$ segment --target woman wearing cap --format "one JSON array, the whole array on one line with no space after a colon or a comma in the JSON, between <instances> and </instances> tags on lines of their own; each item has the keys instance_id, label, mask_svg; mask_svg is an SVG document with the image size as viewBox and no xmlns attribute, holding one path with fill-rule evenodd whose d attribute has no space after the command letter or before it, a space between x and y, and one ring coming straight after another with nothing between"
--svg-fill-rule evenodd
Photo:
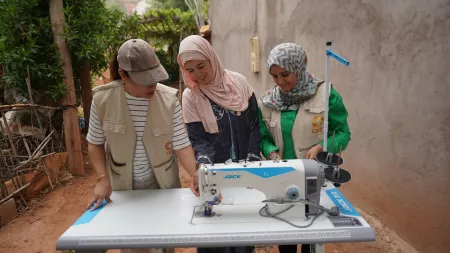
<instances>
[{"instance_id":1,"label":"woman wearing cap","mask_svg":"<svg viewBox=\"0 0 450 253\"><path fill-rule=\"evenodd\" d=\"M110 196L112 191L127 190L180 188L180 183L177 158L190 175L194 175L196 168L194 153L185 128L180 105L177 98L177 90L158 83L168 78L167 72L160 64L158 59L150 45L142 40L134 39L126 42L119 48L117 59L111 65L111 78L116 79L110 83L94 88L94 92L87 138L88 144L88 150L92 165L98 176L93 198L88 206L93 210L99 207L104 199L111 203ZM148 250L122 250L122 252L155 252ZM106 151L104 146L107 142Z\"/></svg>"},{"instance_id":2,"label":"woman wearing cap","mask_svg":"<svg viewBox=\"0 0 450 253\"><path fill-rule=\"evenodd\" d=\"M227 161L252 160L260 160L260 137L257 101L252 89L243 75L224 69L218 57L209 42L197 35L193 35L184 39L180 45L178 60L187 89L183 93L182 101L183 107L183 116L186 124L189 137L195 151L196 160L197 164L223 163ZM253 251L254 247L230 247L228 248L199 248L198 252L236 252L249 253Z\"/></svg>"},{"instance_id":3,"label":"woman wearing cap","mask_svg":"<svg viewBox=\"0 0 450 253\"><path fill-rule=\"evenodd\" d=\"M322 129L325 106L324 91L326 87L324 83L306 71L307 63L307 57L302 47L293 43L282 43L271 50L268 60L268 68L276 86L265 93L259 101L260 107L261 149L264 156L269 159L314 159L318 153L322 151L323 137ZM340 96L335 89L331 87L329 99L329 128L328 135L332 137L335 132L334 143L332 147L332 138L328 139L328 150L337 153L341 146L343 151L349 143L351 135L347 121L348 114ZM279 245L280 253L296 253L297 245ZM309 245L302 245L302 252L309 252Z\"/></svg>"}]
</instances>

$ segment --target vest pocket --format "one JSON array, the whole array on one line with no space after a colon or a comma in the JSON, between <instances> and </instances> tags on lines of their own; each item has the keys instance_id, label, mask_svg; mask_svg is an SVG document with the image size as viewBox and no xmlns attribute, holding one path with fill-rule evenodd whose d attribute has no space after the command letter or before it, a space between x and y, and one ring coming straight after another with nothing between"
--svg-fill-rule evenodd
<instances>
[{"instance_id":1,"label":"vest pocket","mask_svg":"<svg viewBox=\"0 0 450 253\"><path fill-rule=\"evenodd\" d=\"M109 145L106 150L106 155L107 157L106 162L108 163L107 166L108 167L109 167L113 175L115 175L120 176L122 172L123 169L126 168L126 163L118 161L115 160L109 147Z\"/></svg>"},{"instance_id":2,"label":"vest pocket","mask_svg":"<svg viewBox=\"0 0 450 253\"><path fill-rule=\"evenodd\" d=\"M167 134L171 134L173 131L173 125L165 125L167 126L163 126L152 128L152 132L154 136L159 136Z\"/></svg>"},{"instance_id":3,"label":"vest pocket","mask_svg":"<svg viewBox=\"0 0 450 253\"><path fill-rule=\"evenodd\" d=\"M161 188L169 189L172 188L178 188L181 186L179 178L179 175L178 162L175 156L172 156L171 159L164 163L154 167L153 169L157 178L164 183L162 186L160 181L160 184Z\"/></svg>"},{"instance_id":4,"label":"vest pocket","mask_svg":"<svg viewBox=\"0 0 450 253\"><path fill-rule=\"evenodd\" d=\"M312 107L314 106L309 107L308 111L311 113L320 114L324 112L325 110L325 106L323 105L318 105L320 106L316 106Z\"/></svg>"},{"instance_id":5,"label":"vest pocket","mask_svg":"<svg viewBox=\"0 0 450 253\"><path fill-rule=\"evenodd\" d=\"M126 130L126 125L114 123L106 121L103 122L103 126L102 128L104 131L111 132L119 134L125 134Z\"/></svg>"}]
</instances>

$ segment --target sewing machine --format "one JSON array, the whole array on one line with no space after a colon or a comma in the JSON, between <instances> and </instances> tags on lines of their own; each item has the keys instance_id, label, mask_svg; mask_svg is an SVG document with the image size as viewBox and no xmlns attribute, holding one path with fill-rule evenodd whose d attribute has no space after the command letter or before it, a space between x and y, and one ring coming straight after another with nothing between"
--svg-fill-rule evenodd
<instances>
[{"instance_id":1,"label":"sewing machine","mask_svg":"<svg viewBox=\"0 0 450 253\"><path fill-rule=\"evenodd\" d=\"M373 241L375 237L373 230L336 188L324 180L347 181L344 170L339 170L336 157L325 152L317 155L317 160L291 160L229 163L201 166L199 170L199 182L200 198L195 197L188 188L129 191L118 191L113 193L114 202L110 204L97 216L103 206L95 212L88 211L71 226L58 241L57 249L75 249L85 252L101 253L101 249L116 248L207 247L219 247L232 246L312 244L310 252L324 253L324 243L334 242ZM224 194L224 199L231 196L235 198L235 202L226 204L223 200L216 206L220 193ZM116 220L119 222L111 226L110 220ZM196 212L197 208L205 209L205 212ZM149 226L140 226L140 224L152 224ZM245 189L249 187L256 189ZM330 215L320 215L326 213Z\"/></svg>"},{"instance_id":2,"label":"sewing machine","mask_svg":"<svg viewBox=\"0 0 450 253\"><path fill-rule=\"evenodd\" d=\"M213 206L216 202L219 195L224 188L233 187L245 187L254 188L265 194L266 198L267 208L266 213L275 214L281 212L278 217L293 219L302 219L319 214L320 210L320 198L321 188L325 180L325 169L331 166L314 160L300 159L293 160L265 161L230 163L217 164L213 165L202 165L199 169L199 184L200 198L205 207L204 216L214 216Z\"/></svg>"}]
</instances>

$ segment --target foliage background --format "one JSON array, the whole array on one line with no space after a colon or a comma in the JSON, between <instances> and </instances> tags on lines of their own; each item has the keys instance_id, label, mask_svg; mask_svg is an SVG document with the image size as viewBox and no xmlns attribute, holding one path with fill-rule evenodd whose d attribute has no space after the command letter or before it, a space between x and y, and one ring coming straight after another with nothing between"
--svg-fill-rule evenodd
<instances>
[{"instance_id":1,"label":"foliage background","mask_svg":"<svg viewBox=\"0 0 450 253\"><path fill-rule=\"evenodd\" d=\"M180 40L189 35L198 33L194 18L183 0L149 0L154 7L143 16L127 15L123 12L123 1L117 0L64 0L66 26L63 34L69 47L71 54L76 93L80 104L80 71L85 64L89 64L92 77L98 76L104 71L122 43L130 38L141 38L147 41L153 46L161 62L167 70L170 78L169 83L179 79L179 68L176 61L176 57ZM57 48L54 43L49 15L49 0L9 0L0 2L0 64L3 74L0 83L0 95L4 92L2 88L16 92L25 97L29 97L25 80L29 68L35 101L36 103L58 106L59 102L66 92L66 87L63 81L63 73L60 65Z\"/></svg>"},{"instance_id":2,"label":"foliage background","mask_svg":"<svg viewBox=\"0 0 450 253\"><path fill-rule=\"evenodd\" d=\"M66 92L66 88L63 82L63 74L59 64L59 58L56 53L56 47L53 41L49 12L48 2L40 0L8 0L0 4L0 63L3 68L3 83L6 89L12 89L21 94L28 94L25 79L27 76L27 70L29 67L32 87L37 91L43 91L39 95L47 97L54 100L58 100Z\"/></svg>"},{"instance_id":3,"label":"foliage background","mask_svg":"<svg viewBox=\"0 0 450 253\"><path fill-rule=\"evenodd\" d=\"M152 8L159 9L171 9L169 8L179 9L184 12L189 10L188 6L186 5L185 0L147 0L147 1L151 6Z\"/></svg>"},{"instance_id":4,"label":"foliage background","mask_svg":"<svg viewBox=\"0 0 450 253\"><path fill-rule=\"evenodd\" d=\"M177 61L177 56L180 42L185 37L192 34L197 34L197 27L193 15L190 11L183 11L171 8L169 9L149 10L144 16L141 25L143 31L144 39L148 41L155 49L155 51L162 64L166 69L169 75L169 79L167 83L170 83L179 80L179 67Z\"/></svg>"}]
</instances>

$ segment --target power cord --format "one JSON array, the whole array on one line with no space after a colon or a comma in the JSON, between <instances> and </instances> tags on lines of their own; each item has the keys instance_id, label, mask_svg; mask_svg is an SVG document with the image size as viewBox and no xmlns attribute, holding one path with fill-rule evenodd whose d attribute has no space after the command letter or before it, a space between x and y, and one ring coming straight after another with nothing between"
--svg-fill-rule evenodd
<instances>
[{"instance_id":1,"label":"power cord","mask_svg":"<svg viewBox=\"0 0 450 253\"><path fill-rule=\"evenodd\" d=\"M314 204L308 201L303 199L295 201L280 198L276 199L272 199L261 201L264 202L274 202L279 204L288 203L302 203L306 205L310 205L315 206L319 209L319 213L315 215L314 216L310 223L306 225L298 225L278 216L279 215L289 210L293 207L294 207L294 204L283 210L277 213L273 214L272 213L271 214L267 203L264 207L260 208L259 214L264 217L268 217L277 219L297 228L306 228L310 227L319 216L326 212L327 213L332 216L339 216L340 214L339 209L335 206L330 209L328 209L320 205Z\"/></svg>"}]
</instances>

